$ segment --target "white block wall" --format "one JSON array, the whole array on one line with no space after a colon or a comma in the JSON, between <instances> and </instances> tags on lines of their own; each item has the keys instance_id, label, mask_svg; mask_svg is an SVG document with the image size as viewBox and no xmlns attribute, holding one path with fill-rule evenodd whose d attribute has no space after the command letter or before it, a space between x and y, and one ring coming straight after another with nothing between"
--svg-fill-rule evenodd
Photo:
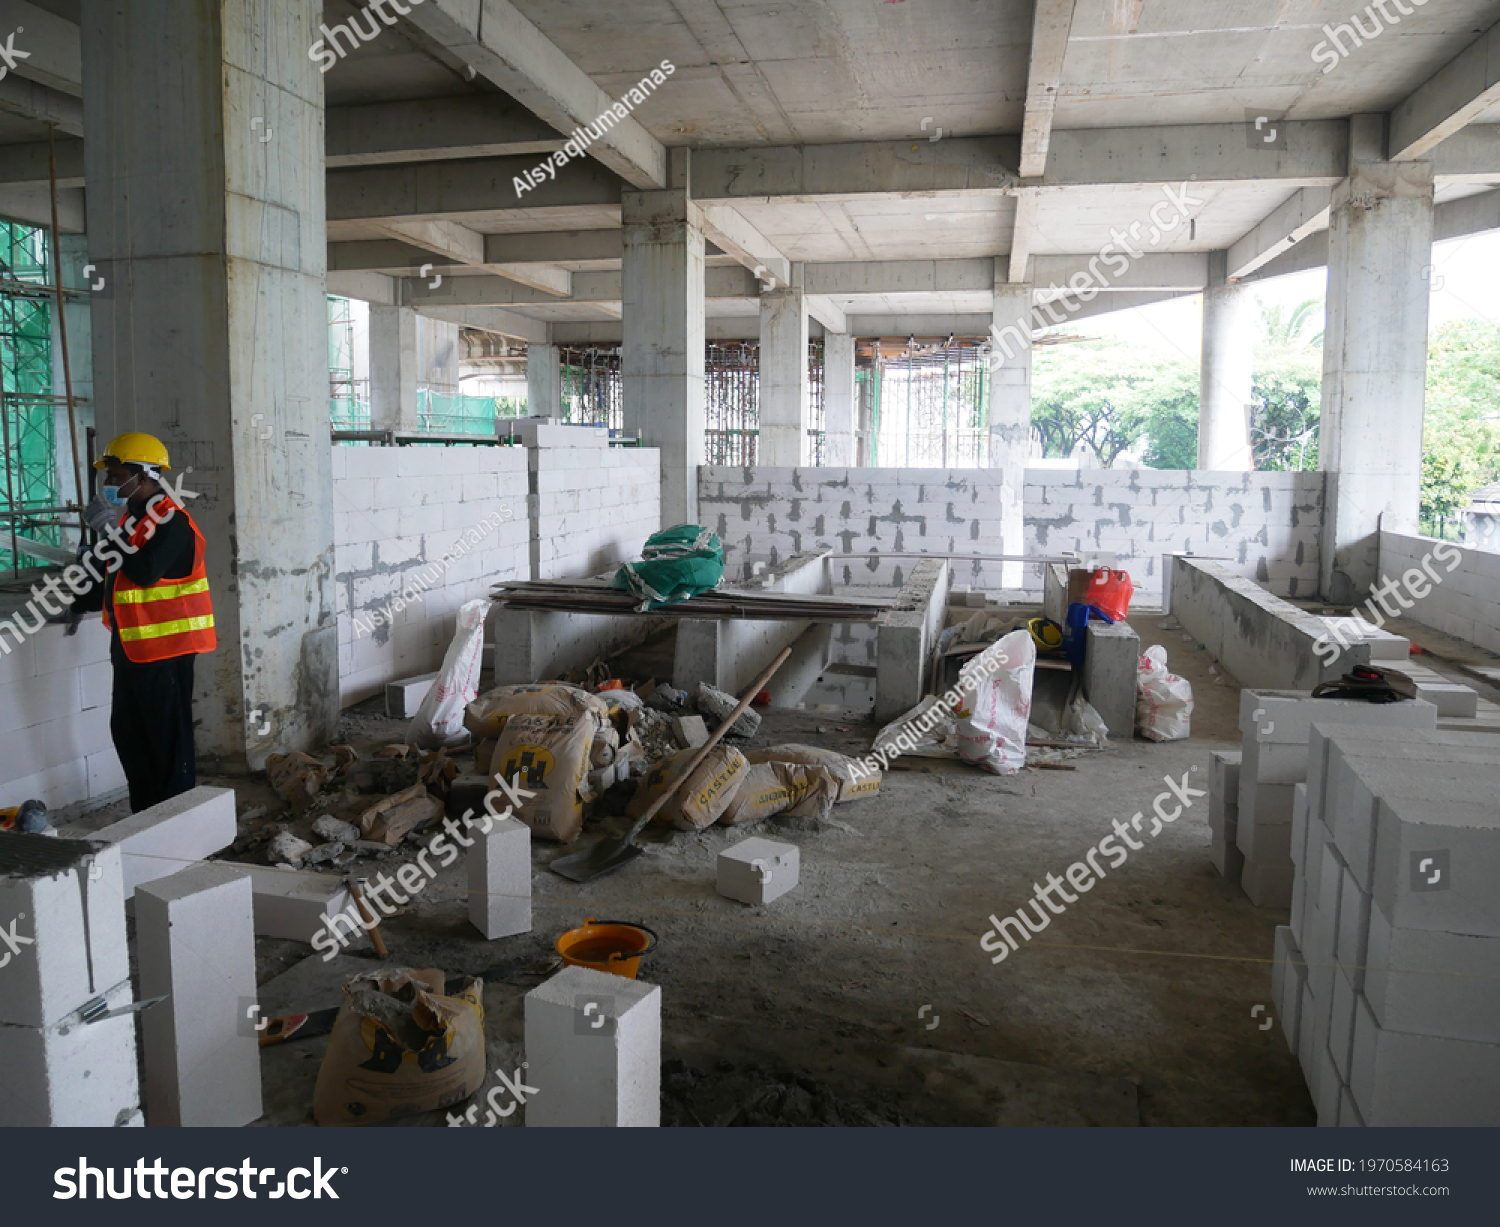
<instances>
[{"instance_id":1,"label":"white block wall","mask_svg":"<svg viewBox=\"0 0 1500 1227\"><path fill-rule=\"evenodd\" d=\"M335 447L332 451L335 507L335 550L342 696L345 707L376 695L389 680L437 670L454 632L457 608L466 601L487 595L492 582L529 577L527 452L523 448L422 446L394 448ZM416 602L393 614L394 625L374 626L372 616L420 576L434 584ZM472 530L481 533L481 540L442 572L431 566ZM508 508L510 516L496 527L481 526L481 521Z\"/></svg>"},{"instance_id":2,"label":"white block wall","mask_svg":"<svg viewBox=\"0 0 1500 1227\"><path fill-rule=\"evenodd\" d=\"M109 660L108 634L97 615L89 615L71 638L61 626L45 625L18 646L8 631L0 641L10 651L0 654L0 795L8 805L36 797L54 810L84 800L103 799L125 787L125 778L108 731L113 672ZM23 620L29 626L35 619L28 613Z\"/></svg>"},{"instance_id":3,"label":"white block wall","mask_svg":"<svg viewBox=\"0 0 1500 1227\"><path fill-rule=\"evenodd\" d=\"M1079 471L1032 469L1025 474L1026 553L1110 551L1154 602L1161 589L1161 554L1182 550L1225 559L1224 565L1282 595L1306 595L1316 590L1323 497L1322 473L1212 473L1140 469ZM700 471L700 521L721 534L732 568L758 557L779 560L817 545L855 556L869 551L983 553L1022 552L1000 538L998 470L778 468L704 466ZM899 589L912 567L911 559L852 559L846 563L834 556L834 584ZM1001 587L998 563L958 563L954 583L993 590ZM1026 567L1025 589L1041 593L1041 568Z\"/></svg>"},{"instance_id":4,"label":"white block wall","mask_svg":"<svg viewBox=\"0 0 1500 1227\"><path fill-rule=\"evenodd\" d=\"M532 579L584 578L623 561L637 559L645 539L663 527L660 518L660 453L656 448L548 447L529 449L533 492L531 536Z\"/></svg>"},{"instance_id":5,"label":"white block wall","mask_svg":"<svg viewBox=\"0 0 1500 1227\"><path fill-rule=\"evenodd\" d=\"M1500 554L1425 537L1408 536L1384 531L1379 534L1379 574L1396 582L1403 597L1413 600L1413 593L1401 584L1407 572L1416 569L1422 574L1414 582L1420 592L1424 584L1432 589L1402 616L1493 652L1500 653ZM1429 574L1421 569L1423 558L1443 582L1431 587ZM1456 551L1462 558L1456 564L1451 551Z\"/></svg>"}]
</instances>

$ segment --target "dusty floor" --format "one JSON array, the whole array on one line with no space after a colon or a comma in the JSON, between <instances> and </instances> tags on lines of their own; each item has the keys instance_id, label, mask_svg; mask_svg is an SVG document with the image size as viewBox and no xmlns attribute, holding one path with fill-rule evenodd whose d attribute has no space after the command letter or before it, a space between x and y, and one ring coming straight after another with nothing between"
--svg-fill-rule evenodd
<instances>
[{"instance_id":1,"label":"dusty floor","mask_svg":"<svg viewBox=\"0 0 1500 1227\"><path fill-rule=\"evenodd\" d=\"M1003 779L969 767L904 759L875 798L836 807L829 821L771 819L750 830L713 827L701 834L647 832L648 853L616 873L581 887L545 870L561 846L533 842L533 933L487 943L466 922L462 861L433 881L405 912L384 924L394 964L490 975L485 994L491 1072L520 1066L523 994L555 970L554 937L590 916L644 922L661 937L641 976L663 987L663 1124L970 1124L1313 1125L1314 1111L1295 1061L1269 1016L1272 931L1287 913L1258 910L1210 866L1206 797L998 967L978 945L991 920L1021 907L1049 872L1060 875L1119 820L1148 809L1169 775L1205 789L1209 750L1238 747L1236 686L1212 672L1208 655L1150 613L1131 617L1145 645L1159 642L1195 690L1192 740L1177 743L1115 742L1108 752L1076 759L1074 772L1031 770ZM343 977L378 964L365 943L325 964L298 942L258 941L262 1013L336 1005ZM745 907L714 891L716 853L752 832L795 842L801 850L801 883L768 907ZM267 1126L311 1125L311 1092L327 1040L311 1039L262 1050ZM756 744L806 739L859 754L875 730L864 717L770 710ZM344 733L362 749L399 739L404 728L371 703L347 712ZM262 779L236 782L241 812L274 799ZM362 867L390 872L407 853ZM403 1123L443 1125L439 1111ZM355 813L369 797L334 806Z\"/></svg>"}]
</instances>

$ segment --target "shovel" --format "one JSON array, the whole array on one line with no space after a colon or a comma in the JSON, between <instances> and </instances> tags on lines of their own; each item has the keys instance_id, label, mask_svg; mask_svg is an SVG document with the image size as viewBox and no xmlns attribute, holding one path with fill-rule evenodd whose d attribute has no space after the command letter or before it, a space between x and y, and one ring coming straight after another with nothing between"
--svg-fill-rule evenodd
<instances>
[{"instance_id":1,"label":"shovel","mask_svg":"<svg viewBox=\"0 0 1500 1227\"><path fill-rule=\"evenodd\" d=\"M731 714L699 749L666 789L635 822L622 838L602 838L586 851L557 858L548 867L567 879L581 883L615 870L642 854L643 849L635 844L634 840L677 791L730 728L791 653L789 648L784 648L767 669L752 683Z\"/></svg>"}]
</instances>

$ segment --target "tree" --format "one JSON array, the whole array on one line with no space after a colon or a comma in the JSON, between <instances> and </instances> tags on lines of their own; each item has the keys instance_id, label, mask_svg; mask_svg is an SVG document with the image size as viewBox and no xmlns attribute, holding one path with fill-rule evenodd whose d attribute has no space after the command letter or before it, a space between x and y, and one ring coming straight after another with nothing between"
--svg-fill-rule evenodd
<instances>
[{"instance_id":1,"label":"tree","mask_svg":"<svg viewBox=\"0 0 1500 1227\"><path fill-rule=\"evenodd\" d=\"M1257 338L1251 412L1251 447L1256 470L1308 471L1318 469L1318 429L1320 421L1323 331L1309 334L1323 305L1320 299L1306 299L1288 312L1281 303L1267 303L1256 296L1261 319L1261 335Z\"/></svg>"},{"instance_id":2,"label":"tree","mask_svg":"<svg viewBox=\"0 0 1500 1227\"><path fill-rule=\"evenodd\" d=\"M1500 478L1500 326L1485 321L1472 319L1452 321L1436 329L1429 344L1423 451L1421 516L1439 532L1448 520L1456 520L1475 489Z\"/></svg>"}]
</instances>

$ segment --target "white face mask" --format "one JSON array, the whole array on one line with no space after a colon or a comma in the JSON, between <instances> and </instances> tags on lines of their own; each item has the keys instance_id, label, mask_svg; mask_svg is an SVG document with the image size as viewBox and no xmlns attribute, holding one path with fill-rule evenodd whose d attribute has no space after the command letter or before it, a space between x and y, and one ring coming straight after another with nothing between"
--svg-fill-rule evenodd
<instances>
[{"instance_id":1,"label":"white face mask","mask_svg":"<svg viewBox=\"0 0 1500 1227\"><path fill-rule=\"evenodd\" d=\"M125 489L139 480L139 473L123 485L105 485L102 489L101 494L105 501L119 507L124 507L128 505L128 499L123 493Z\"/></svg>"}]
</instances>

